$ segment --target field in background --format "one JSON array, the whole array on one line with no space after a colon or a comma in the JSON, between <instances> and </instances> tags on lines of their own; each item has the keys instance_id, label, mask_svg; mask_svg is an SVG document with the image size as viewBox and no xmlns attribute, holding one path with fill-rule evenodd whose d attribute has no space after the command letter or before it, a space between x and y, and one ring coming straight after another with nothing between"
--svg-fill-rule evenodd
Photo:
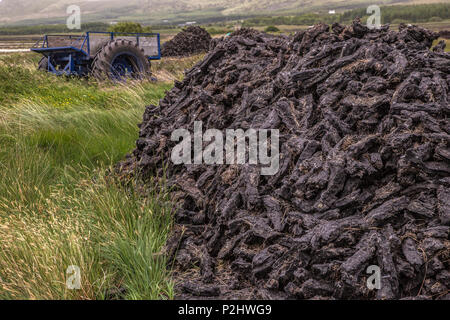
<instances>
[{"instance_id":1,"label":"field in background","mask_svg":"<svg viewBox=\"0 0 450 320\"><path fill-rule=\"evenodd\" d=\"M146 190L137 192L133 182L124 186L108 176L109 169L134 148L138 133L137 123L141 123L145 105L156 104L172 86L171 80L181 78L184 69L192 66L201 57L195 57L153 64L153 68L163 81L156 83L132 83L125 85L101 84L83 79L58 77L35 71L39 55L27 54L0 55L0 299L113 299L121 296L130 299L166 299L174 297L165 259L161 252L171 225L173 209L163 182L154 183ZM82 290L69 290L66 286L66 271L71 264L81 267Z\"/></svg>"},{"instance_id":2,"label":"field in background","mask_svg":"<svg viewBox=\"0 0 450 320\"><path fill-rule=\"evenodd\" d=\"M375 3L369 0L294 0L273 2L273 0L175 0L129 0L125 2L121 0L98 0L94 2L79 0L2 0L0 4L0 12L4 13L0 17L0 24L19 25L33 25L63 23L67 16L66 11L68 5L80 5L83 11L83 20L87 22L102 21L106 22L131 20L149 24L159 24L165 20L174 25L188 21L197 21L202 24L222 21L239 20L257 16L277 14L282 15L296 15L304 13L321 11L326 12L332 8L339 12L355 8L366 7ZM399 5L444 2L444 0L385 0L378 3Z\"/></svg>"},{"instance_id":3,"label":"field in background","mask_svg":"<svg viewBox=\"0 0 450 320\"><path fill-rule=\"evenodd\" d=\"M141 23L146 28L150 27L155 31L163 33L179 30L181 26L193 21L210 29L211 33L215 34L218 29L226 30L233 29L238 26L251 27L277 25L308 26L322 22L330 24L337 22L344 24L350 24L357 16L365 22L368 17L367 8L371 3L364 0L358 0L352 4L338 0L331 1L284 2L275 4L271 1L261 0L253 0L250 2L242 3L238 1L226 4L232 7L240 8L236 14L232 13L224 15L222 11L228 11L223 7L215 8L202 6L200 11L188 7L193 3L185 3L183 7L179 9L183 15L169 13L159 19L152 19L149 13L155 13L154 9L162 7L168 3L152 3L152 9L144 7L140 11L140 15L129 15L123 8L118 11L117 21L113 19L111 15L104 17L98 16L89 18L88 9L83 5L83 16L80 33L88 31L108 31L111 27L111 23L130 21ZM443 26L448 29L450 17L450 4L439 0L415 1L400 1L392 0L381 3L381 23L386 24L412 23L417 24L429 23ZM51 21L40 20L17 23L0 24L0 35L21 35L62 33L73 32L66 27L66 18L64 17ZM16 11L18 7L9 5L9 10ZM287 9L290 5L301 7L291 10ZM242 6L250 6L252 10L244 10ZM0 7L8 1L16 0L5 0L0 3ZM21 13L30 7L18 11ZM119 7L124 5L116 2ZM101 9L96 5L95 10ZM170 4L171 9L176 9ZM328 10L333 10L331 15ZM23 2L32 0L20 0ZM199 0L207 2L211 0ZM129 5L126 9L132 9Z\"/></svg>"}]
</instances>

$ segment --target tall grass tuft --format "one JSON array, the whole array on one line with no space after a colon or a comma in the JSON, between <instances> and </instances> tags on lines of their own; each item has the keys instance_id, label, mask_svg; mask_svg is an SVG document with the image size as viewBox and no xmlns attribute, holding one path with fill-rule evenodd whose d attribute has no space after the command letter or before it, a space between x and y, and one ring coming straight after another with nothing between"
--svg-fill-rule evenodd
<instances>
[{"instance_id":1,"label":"tall grass tuft","mask_svg":"<svg viewBox=\"0 0 450 320\"><path fill-rule=\"evenodd\" d=\"M171 82L146 82L117 85L73 78L56 77L35 71L34 64L39 59L29 54L18 54L0 57L0 299L171 299L174 294L166 259L162 251L172 225L172 206L165 183L154 181L144 191L135 180L124 186L107 174L115 164L134 148L145 105L156 104L172 86ZM81 273L81 290L71 290L65 285L68 278L66 271L69 265L79 266ZM175 62L169 63L170 71L159 65L160 71L178 78L186 65L193 63L190 59L180 62L178 69Z\"/></svg>"}]
</instances>

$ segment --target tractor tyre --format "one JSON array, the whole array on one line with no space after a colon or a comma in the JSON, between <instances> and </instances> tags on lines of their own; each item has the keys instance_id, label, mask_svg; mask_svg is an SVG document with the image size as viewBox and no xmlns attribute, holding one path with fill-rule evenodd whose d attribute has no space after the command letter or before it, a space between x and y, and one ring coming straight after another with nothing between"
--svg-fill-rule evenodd
<instances>
[{"instance_id":1,"label":"tractor tyre","mask_svg":"<svg viewBox=\"0 0 450 320\"><path fill-rule=\"evenodd\" d=\"M91 57L94 58L95 58L100 51L104 48L104 46L108 44L111 40L105 40L98 42L96 45L91 48L90 53Z\"/></svg>"},{"instance_id":2,"label":"tractor tyre","mask_svg":"<svg viewBox=\"0 0 450 320\"><path fill-rule=\"evenodd\" d=\"M137 43L132 41L122 39L118 39L109 42L103 46L94 59L92 66L92 75L96 78L100 80L110 79L114 81L121 81L127 79L146 79L151 77L150 63L147 57L146 57L143 49L139 47Z\"/></svg>"},{"instance_id":3,"label":"tractor tyre","mask_svg":"<svg viewBox=\"0 0 450 320\"><path fill-rule=\"evenodd\" d=\"M41 71L46 71L47 73L48 69L48 58L46 57L44 57L39 61L38 66L38 70Z\"/></svg>"}]
</instances>

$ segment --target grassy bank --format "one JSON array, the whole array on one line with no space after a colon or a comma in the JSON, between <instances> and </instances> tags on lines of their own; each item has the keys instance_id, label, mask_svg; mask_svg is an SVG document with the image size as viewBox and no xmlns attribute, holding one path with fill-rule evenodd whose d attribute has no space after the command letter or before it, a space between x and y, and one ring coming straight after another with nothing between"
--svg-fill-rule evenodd
<instances>
[{"instance_id":1,"label":"grassy bank","mask_svg":"<svg viewBox=\"0 0 450 320\"><path fill-rule=\"evenodd\" d=\"M145 105L156 103L173 84L169 81L154 83L135 83L124 85L102 84L82 79L59 78L34 70L38 57L30 54L0 55L0 299L108 299L122 297L129 299L164 299L173 297L173 286L170 281L165 259L161 252L170 228L172 208L164 185L155 183L146 190L146 198L136 191L133 182L124 187L107 175L108 170L134 148L135 142ZM162 62L153 67L168 80L180 77L184 68L193 64L199 57L184 59L178 63L170 62L166 71ZM81 273L81 290L69 290L66 285L67 278L66 269L72 265L79 266Z\"/></svg>"}]
</instances>

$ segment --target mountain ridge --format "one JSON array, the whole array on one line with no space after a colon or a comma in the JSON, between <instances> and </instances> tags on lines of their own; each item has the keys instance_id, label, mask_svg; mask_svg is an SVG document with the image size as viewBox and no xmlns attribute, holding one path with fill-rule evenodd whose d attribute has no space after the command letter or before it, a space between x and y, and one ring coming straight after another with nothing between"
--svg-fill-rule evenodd
<instances>
[{"instance_id":1,"label":"mountain ridge","mask_svg":"<svg viewBox=\"0 0 450 320\"><path fill-rule=\"evenodd\" d=\"M1 0L0 5L0 24L4 25L22 23L26 24L49 23L64 23L68 16L66 12L68 5L78 5L81 9L83 22L101 21L129 20L150 21L160 21L165 20L174 21L182 19L200 19L204 17L239 15L244 16L275 13L280 12L296 12L301 13L314 10L328 10L335 9L340 10L366 6L373 4L373 0L281 0L277 1L265 0L127 0L125 4L123 0ZM379 1L379 5L425 3L443 2L441 0L421 0L385 0Z\"/></svg>"}]
</instances>

